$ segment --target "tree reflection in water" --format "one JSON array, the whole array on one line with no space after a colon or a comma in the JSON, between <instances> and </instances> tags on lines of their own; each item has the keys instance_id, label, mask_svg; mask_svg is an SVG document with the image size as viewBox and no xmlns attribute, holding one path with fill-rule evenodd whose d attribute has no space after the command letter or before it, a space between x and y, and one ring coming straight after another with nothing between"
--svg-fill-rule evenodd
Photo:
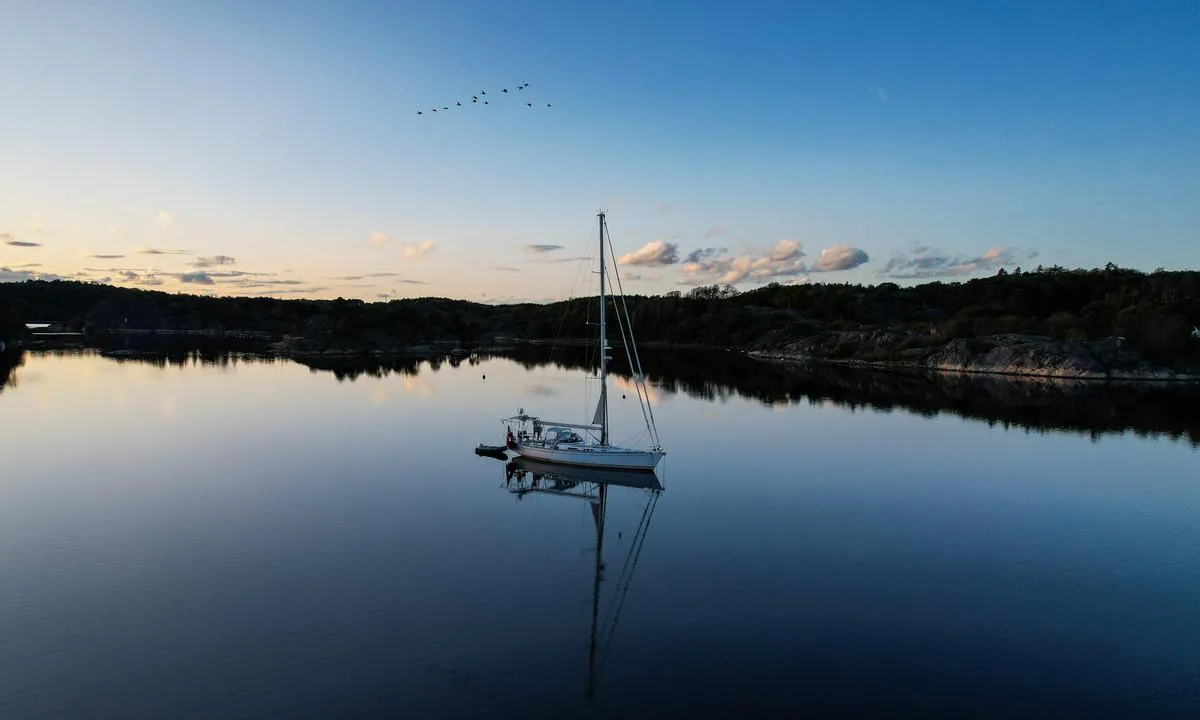
<instances>
[{"instance_id":1,"label":"tree reflection in water","mask_svg":"<svg viewBox=\"0 0 1200 720\"><path fill-rule=\"evenodd\" d=\"M0 393L3 393L6 388L18 386L18 376L17 369L21 367L25 361L25 355L24 351L6 351L0 353Z\"/></svg>"},{"instance_id":2,"label":"tree reflection in water","mask_svg":"<svg viewBox=\"0 0 1200 720\"><path fill-rule=\"evenodd\" d=\"M683 393L696 399L713 400L741 397L771 405L808 403L885 412L900 410L930 417L944 413L1039 432L1068 432L1086 434L1095 439L1108 434L1130 432L1143 436L1164 436L1200 445L1200 382L1140 382L1113 383L990 375L870 370L831 365L803 367L760 361L735 352L649 348L640 350L651 390L661 394ZM465 362L471 367L487 360L506 359L531 370L549 365L567 371L585 371L596 367L594 348L527 345L489 351L430 351L399 357L320 357L285 359L266 353L261 346L231 347L216 340L210 343L141 348L111 347L100 350L67 349L38 351L53 354L99 352L115 361L152 363L161 367L200 364L226 367L244 363L299 362L315 373L331 372L342 382L360 377L417 376L424 368L436 373L444 364L456 368ZM0 361L0 376L8 386L16 383L13 367L21 365L21 355ZM619 380L632 378L622 353L615 352L610 373Z\"/></svg>"}]
</instances>

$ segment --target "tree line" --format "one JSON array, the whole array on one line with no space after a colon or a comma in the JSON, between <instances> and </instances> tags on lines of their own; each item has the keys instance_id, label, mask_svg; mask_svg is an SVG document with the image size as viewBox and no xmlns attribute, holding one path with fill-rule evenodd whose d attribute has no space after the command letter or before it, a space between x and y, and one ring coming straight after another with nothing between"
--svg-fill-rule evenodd
<instances>
[{"instance_id":1,"label":"tree line","mask_svg":"<svg viewBox=\"0 0 1200 720\"><path fill-rule=\"evenodd\" d=\"M16 307L11 301L0 297L0 343L7 345L23 338L26 331L24 322Z\"/></svg>"},{"instance_id":2,"label":"tree line","mask_svg":"<svg viewBox=\"0 0 1200 720\"><path fill-rule=\"evenodd\" d=\"M1007 272L963 282L931 282L905 287L889 282L872 285L827 283L800 285L772 283L743 293L729 286L709 285L657 295L627 295L626 300L638 342L737 348L767 348L828 331L889 327L928 330L931 344L955 338L1013 333L1082 341L1118 336L1154 359L1200 359L1200 343L1191 336L1200 319L1200 272L1159 270L1149 273L1108 264L1101 269L1067 269L1057 266ZM0 284L0 313L9 312L32 321L61 321L68 329L89 332L129 329L208 331L246 331L320 339L330 347L372 349L439 340L473 341L503 336L531 339L583 339L591 336L598 309L596 297L542 304L491 305L434 297L372 302L350 299L323 300L196 296L61 280Z\"/></svg>"}]
</instances>

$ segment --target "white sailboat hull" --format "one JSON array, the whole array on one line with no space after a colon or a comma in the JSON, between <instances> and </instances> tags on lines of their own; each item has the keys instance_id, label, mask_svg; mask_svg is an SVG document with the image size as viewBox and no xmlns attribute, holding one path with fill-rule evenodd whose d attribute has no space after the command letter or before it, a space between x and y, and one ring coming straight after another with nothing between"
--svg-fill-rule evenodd
<instances>
[{"instance_id":1,"label":"white sailboat hull","mask_svg":"<svg viewBox=\"0 0 1200 720\"><path fill-rule=\"evenodd\" d=\"M653 471L665 452L650 450L634 450L607 446L589 445L573 447L543 447L517 442L514 451L519 455L535 460L575 466L648 471Z\"/></svg>"},{"instance_id":2,"label":"white sailboat hull","mask_svg":"<svg viewBox=\"0 0 1200 720\"><path fill-rule=\"evenodd\" d=\"M514 416L502 421L509 424L506 447L524 458L547 463L588 468L653 472L665 453L659 442L648 398L648 390L633 341L632 325L623 297L617 311L625 313L622 325L622 340L627 342L626 349L649 435L651 448L644 450L616 447L607 444L609 433L606 378L612 350L606 337L606 309L608 302L605 287L605 213L600 211L599 216L599 276L598 339L600 394L591 424L557 423L526 414L523 408ZM601 440L599 444L587 443L575 430L589 431ZM512 425L518 422L518 431L514 434Z\"/></svg>"}]
</instances>

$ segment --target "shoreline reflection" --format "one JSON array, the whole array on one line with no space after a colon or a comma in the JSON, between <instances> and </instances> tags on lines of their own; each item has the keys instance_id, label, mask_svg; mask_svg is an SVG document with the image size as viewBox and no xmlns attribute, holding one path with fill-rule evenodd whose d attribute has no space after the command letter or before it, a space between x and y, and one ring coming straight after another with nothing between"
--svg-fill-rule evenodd
<instances>
[{"instance_id":1,"label":"shoreline reflection","mask_svg":"<svg viewBox=\"0 0 1200 720\"><path fill-rule=\"evenodd\" d=\"M1200 382L1111 382L910 371L887 371L836 366L798 366L762 361L732 352L651 348L642 352L649 388L658 395L684 394L691 398L712 401L740 398L775 406L832 404L849 410L902 411L932 418L945 413L1010 429L1015 427L1041 433L1059 432L1087 435L1093 439L1130 432L1142 437L1167 437L1200 447ZM197 365L232 367L238 364L295 362L315 373L330 372L340 381L353 381L362 376L380 379L395 375L414 377L423 372L438 372L445 364L453 368L498 360L513 362L528 370L550 366L562 370L583 372L595 368L595 353L586 348L521 345L513 348L472 351L449 349L388 358L354 357L285 358L219 343L127 346L126 337L118 348L32 350L32 356L99 355L117 362L139 362L163 367ZM618 380L632 378L618 353L609 372Z\"/></svg>"},{"instance_id":2,"label":"shoreline reflection","mask_svg":"<svg viewBox=\"0 0 1200 720\"><path fill-rule=\"evenodd\" d=\"M18 376L16 370L25 364L25 351L19 350L17 351L8 351L0 352L0 393L3 393L5 389L10 387L14 388L18 388Z\"/></svg>"}]
</instances>

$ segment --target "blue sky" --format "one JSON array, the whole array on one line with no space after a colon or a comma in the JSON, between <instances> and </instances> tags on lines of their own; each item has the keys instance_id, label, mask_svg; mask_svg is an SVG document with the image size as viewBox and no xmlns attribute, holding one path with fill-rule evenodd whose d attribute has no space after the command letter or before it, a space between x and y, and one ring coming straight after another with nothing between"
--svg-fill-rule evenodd
<instances>
[{"instance_id":1,"label":"blue sky","mask_svg":"<svg viewBox=\"0 0 1200 720\"><path fill-rule=\"evenodd\" d=\"M6 2L0 27L0 280L49 275L193 292L363 298L438 295L495 301L562 297L578 276L575 257L590 254L595 210L605 207L628 291L657 292L711 282L869 282L967 278L1022 264L1196 268L1200 223L1200 8L1193 2L678 2L585 4L561 2L113 2Z\"/></svg>"}]
</instances>

